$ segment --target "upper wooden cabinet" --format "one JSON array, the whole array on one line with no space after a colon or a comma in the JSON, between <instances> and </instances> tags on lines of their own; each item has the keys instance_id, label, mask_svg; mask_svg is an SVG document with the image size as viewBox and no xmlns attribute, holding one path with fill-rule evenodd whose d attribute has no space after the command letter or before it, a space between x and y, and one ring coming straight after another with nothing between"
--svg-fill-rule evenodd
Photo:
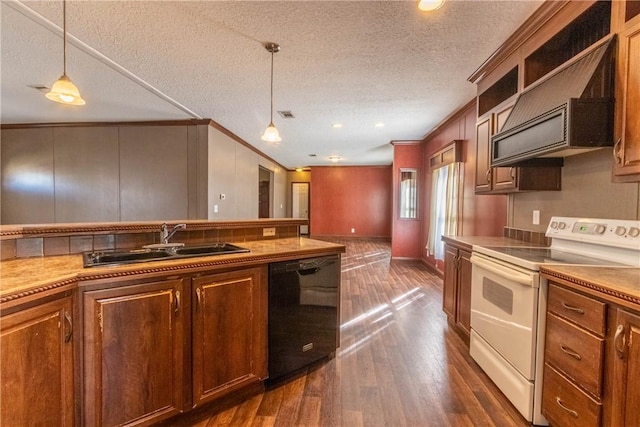
<instances>
[{"instance_id":1,"label":"upper wooden cabinet","mask_svg":"<svg viewBox=\"0 0 640 427\"><path fill-rule=\"evenodd\" d=\"M509 103L505 105L500 105L480 119L476 127L476 157L475 194L501 194L525 191L557 191L561 189L561 168L557 166L511 167L502 167L494 168L490 167L491 155L491 136L498 132L504 124L514 104ZM549 163L555 162L552 158Z\"/></svg>"},{"instance_id":2,"label":"upper wooden cabinet","mask_svg":"<svg viewBox=\"0 0 640 427\"><path fill-rule=\"evenodd\" d=\"M2 317L1 322L0 351L0 426L74 426L73 359L72 338L73 334L72 313L72 303L70 295L13 313Z\"/></svg>"},{"instance_id":3,"label":"upper wooden cabinet","mask_svg":"<svg viewBox=\"0 0 640 427\"><path fill-rule=\"evenodd\" d=\"M613 12L614 28L618 29L618 48L616 78L616 108L615 113L616 127L615 136L613 176L614 181L625 182L640 181L640 5L640 1L628 1L626 2L613 2Z\"/></svg>"}]
</instances>

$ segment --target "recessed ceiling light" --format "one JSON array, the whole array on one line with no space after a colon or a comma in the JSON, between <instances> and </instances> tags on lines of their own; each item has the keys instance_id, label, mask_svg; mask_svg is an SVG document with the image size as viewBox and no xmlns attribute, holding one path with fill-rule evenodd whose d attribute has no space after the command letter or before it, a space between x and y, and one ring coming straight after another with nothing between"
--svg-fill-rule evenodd
<instances>
[{"instance_id":1,"label":"recessed ceiling light","mask_svg":"<svg viewBox=\"0 0 640 427\"><path fill-rule=\"evenodd\" d=\"M378 122L380 123L376 123L375 126L375 127L380 128L385 126L384 123Z\"/></svg>"},{"instance_id":2,"label":"recessed ceiling light","mask_svg":"<svg viewBox=\"0 0 640 427\"><path fill-rule=\"evenodd\" d=\"M340 123L335 123L331 125L333 126L331 127L336 128L341 128L344 126Z\"/></svg>"}]
</instances>

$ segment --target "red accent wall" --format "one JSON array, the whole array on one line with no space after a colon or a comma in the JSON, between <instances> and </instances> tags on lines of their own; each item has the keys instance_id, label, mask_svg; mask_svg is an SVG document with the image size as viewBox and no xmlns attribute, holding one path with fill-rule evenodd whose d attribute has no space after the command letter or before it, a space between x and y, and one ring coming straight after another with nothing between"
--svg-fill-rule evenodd
<instances>
[{"instance_id":1,"label":"red accent wall","mask_svg":"<svg viewBox=\"0 0 640 427\"><path fill-rule=\"evenodd\" d=\"M421 255L421 231L423 227L422 220L424 216L425 203L421 202L419 193L417 219L399 219L399 209L393 208L393 222L391 252L392 258L420 259ZM418 173L418 192L420 193L423 186L425 177L424 168L424 144L420 141L415 141L411 142L394 142L393 181L393 206L398 207L398 194L400 174L400 170L404 168L416 169Z\"/></svg>"},{"instance_id":2,"label":"red accent wall","mask_svg":"<svg viewBox=\"0 0 640 427\"><path fill-rule=\"evenodd\" d=\"M428 160L431 155L456 139L463 140L462 151L462 157L464 164L462 210L462 223L460 224L459 235L466 236L501 236L507 223L507 195L475 195L475 185L476 133L475 129L476 119L476 113L475 104L471 104L466 110L462 112L435 134L429 137L425 142L425 184L423 188L424 216L422 238L422 260L442 271L444 266L441 261L436 262L434 258L429 256L424 248L428 240L429 223L430 219L429 209L431 186L431 173L426 166Z\"/></svg>"},{"instance_id":3,"label":"red accent wall","mask_svg":"<svg viewBox=\"0 0 640 427\"><path fill-rule=\"evenodd\" d=\"M312 167L311 174L310 201L310 234L316 236L353 236L382 237L389 238L391 234L392 171L391 166L357 166L347 167L333 166L323 167ZM355 233L351 233L351 228L355 228Z\"/></svg>"}]
</instances>

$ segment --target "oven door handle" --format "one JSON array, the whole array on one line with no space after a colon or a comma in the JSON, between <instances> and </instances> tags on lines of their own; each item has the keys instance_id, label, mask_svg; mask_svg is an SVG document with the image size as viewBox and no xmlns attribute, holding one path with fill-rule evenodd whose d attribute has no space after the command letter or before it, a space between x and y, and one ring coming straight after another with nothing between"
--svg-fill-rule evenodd
<instances>
[{"instance_id":1,"label":"oven door handle","mask_svg":"<svg viewBox=\"0 0 640 427\"><path fill-rule=\"evenodd\" d=\"M495 274L499 276L526 286L534 286L534 274L527 274L514 269L509 268L496 263L493 263L482 258L472 255L470 260L472 264Z\"/></svg>"}]
</instances>

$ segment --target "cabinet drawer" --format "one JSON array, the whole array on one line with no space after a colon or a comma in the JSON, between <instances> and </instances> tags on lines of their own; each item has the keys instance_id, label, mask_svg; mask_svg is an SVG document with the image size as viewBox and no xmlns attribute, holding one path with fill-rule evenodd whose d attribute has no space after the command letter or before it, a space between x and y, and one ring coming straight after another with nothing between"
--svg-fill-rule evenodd
<instances>
[{"instance_id":1,"label":"cabinet drawer","mask_svg":"<svg viewBox=\"0 0 640 427\"><path fill-rule=\"evenodd\" d=\"M601 415L601 404L596 401L575 386L565 377L545 363L542 410L543 414L549 421L553 425L557 427L564 426L579 426L584 427L595 426L599 426Z\"/></svg>"},{"instance_id":2,"label":"cabinet drawer","mask_svg":"<svg viewBox=\"0 0 640 427\"><path fill-rule=\"evenodd\" d=\"M577 324L582 327L591 331L600 336L604 336L605 328L606 305L596 300L562 288L550 283L548 293L548 311L552 312Z\"/></svg>"},{"instance_id":3,"label":"cabinet drawer","mask_svg":"<svg viewBox=\"0 0 640 427\"><path fill-rule=\"evenodd\" d=\"M602 383L602 365L604 346L604 340L599 338L567 321L550 313L547 316L546 344L545 349L545 361L561 371L576 382L580 386L597 397L601 397Z\"/></svg>"}]
</instances>

